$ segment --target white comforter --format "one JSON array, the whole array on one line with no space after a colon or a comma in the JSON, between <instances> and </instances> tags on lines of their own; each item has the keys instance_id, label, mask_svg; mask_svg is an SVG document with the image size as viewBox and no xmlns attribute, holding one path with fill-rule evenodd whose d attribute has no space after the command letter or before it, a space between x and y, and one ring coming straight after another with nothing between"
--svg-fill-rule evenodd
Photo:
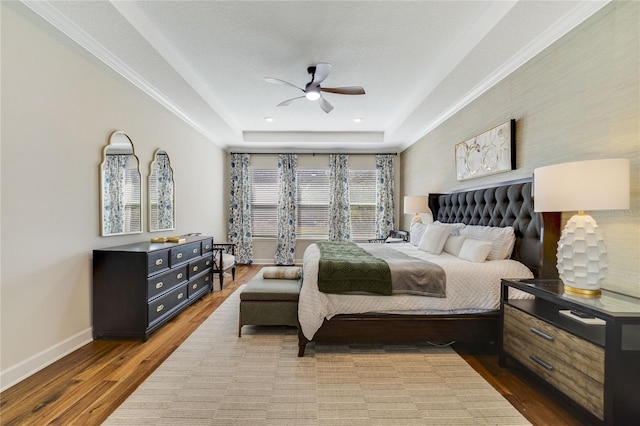
<instances>
[{"instance_id":1,"label":"white comforter","mask_svg":"<svg viewBox=\"0 0 640 426\"><path fill-rule=\"evenodd\" d=\"M429 254L408 243L396 243L388 245L406 254L436 263L445 269L447 279L446 288L446 298L442 298L408 295L383 296L379 295L333 294L323 293L318 290L317 281L320 252L316 244L310 245L304 253L303 262L303 283L300 295L298 313L301 328L305 337L311 340L322 324L325 318L329 319L336 315L377 312L382 313L398 313L441 314L486 312L499 309L501 278L532 278L534 274L524 265L514 260L502 260L474 263L463 260L444 252L439 255ZM528 296L523 292L510 292L510 298L523 298ZM359 244L365 248L368 244Z\"/></svg>"}]
</instances>

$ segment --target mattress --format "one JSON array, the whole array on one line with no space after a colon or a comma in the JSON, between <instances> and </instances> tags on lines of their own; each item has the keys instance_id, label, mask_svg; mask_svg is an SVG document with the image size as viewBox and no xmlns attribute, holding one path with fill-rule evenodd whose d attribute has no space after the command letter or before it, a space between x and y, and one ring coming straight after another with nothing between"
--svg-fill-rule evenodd
<instances>
[{"instance_id":1,"label":"mattress","mask_svg":"<svg viewBox=\"0 0 640 426\"><path fill-rule=\"evenodd\" d=\"M444 268L446 275L446 298L409 295L398 295L386 296L370 294L333 294L323 293L318 290L317 280L320 252L316 244L309 245L303 256L303 282L299 300L298 315L302 332L307 339L311 340L324 321L340 314L382 313L399 314L458 314L487 312L499 309L501 278L533 278L532 272L522 263L509 259L474 263L463 260L444 252L438 256L419 250L410 243L395 243L388 246L408 255L435 263ZM531 296L521 292L510 292L510 298L526 298ZM369 244L358 244L366 249Z\"/></svg>"}]
</instances>

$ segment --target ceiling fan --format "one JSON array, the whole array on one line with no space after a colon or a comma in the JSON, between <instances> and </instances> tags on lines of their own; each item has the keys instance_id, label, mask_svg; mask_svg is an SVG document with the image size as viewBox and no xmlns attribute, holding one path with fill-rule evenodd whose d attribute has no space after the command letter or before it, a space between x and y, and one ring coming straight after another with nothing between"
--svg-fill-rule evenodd
<instances>
[{"instance_id":1,"label":"ceiling fan","mask_svg":"<svg viewBox=\"0 0 640 426\"><path fill-rule=\"evenodd\" d=\"M302 91L304 95L281 102L278 106L286 106L298 99L306 98L312 101L318 100L320 106L324 112L329 113L334 107L323 97L321 92L349 95L362 95L366 93L363 88L359 86L354 86L330 88L325 88L320 85L328 76L332 68L331 64L325 63L318 63L317 65L308 67L307 71L312 77L310 82L306 84L304 89L293 84L279 79L265 77L265 81L272 83L290 86Z\"/></svg>"}]
</instances>

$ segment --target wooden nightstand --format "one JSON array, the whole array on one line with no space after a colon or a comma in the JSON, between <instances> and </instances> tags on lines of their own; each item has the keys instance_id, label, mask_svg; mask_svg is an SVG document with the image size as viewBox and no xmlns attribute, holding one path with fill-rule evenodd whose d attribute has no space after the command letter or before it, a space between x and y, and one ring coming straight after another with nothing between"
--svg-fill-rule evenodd
<instances>
[{"instance_id":1,"label":"wooden nightstand","mask_svg":"<svg viewBox=\"0 0 640 426\"><path fill-rule=\"evenodd\" d=\"M571 296L565 293L563 283L559 280L516 280L504 279L501 286L500 345L500 365L504 367L509 359L516 360L584 408L604 424L611 425L637 424L640 414L640 299L603 290L601 297L588 299ZM535 296L529 299L509 299L510 289L517 289ZM576 311L591 318L580 318L570 312Z\"/></svg>"}]
</instances>

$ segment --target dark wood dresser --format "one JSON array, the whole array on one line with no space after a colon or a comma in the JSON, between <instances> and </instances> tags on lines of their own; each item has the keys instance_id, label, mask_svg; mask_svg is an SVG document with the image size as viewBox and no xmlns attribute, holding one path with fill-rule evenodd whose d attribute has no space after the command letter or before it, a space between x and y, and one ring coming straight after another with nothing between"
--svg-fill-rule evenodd
<instances>
[{"instance_id":1,"label":"dark wood dresser","mask_svg":"<svg viewBox=\"0 0 640 426\"><path fill-rule=\"evenodd\" d=\"M596 422L608 425L637 425L640 418L640 299L603 290L600 297L591 299L572 296L564 292L564 286L560 280L506 280L502 280L500 363L504 367L509 359L514 359L566 395L594 416ZM513 288L535 296L528 299L509 299L509 293Z\"/></svg>"},{"instance_id":2,"label":"dark wood dresser","mask_svg":"<svg viewBox=\"0 0 640 426\"><path fill-rule=\"evenodd\" d=\"M212 290L213 237L190 236L182 243L158 243L144 242L102 249L93 251L93 291L92 298L93 338L140 338L146 341L151 333L198 299Z\"/></svg>"}]
</instances>

